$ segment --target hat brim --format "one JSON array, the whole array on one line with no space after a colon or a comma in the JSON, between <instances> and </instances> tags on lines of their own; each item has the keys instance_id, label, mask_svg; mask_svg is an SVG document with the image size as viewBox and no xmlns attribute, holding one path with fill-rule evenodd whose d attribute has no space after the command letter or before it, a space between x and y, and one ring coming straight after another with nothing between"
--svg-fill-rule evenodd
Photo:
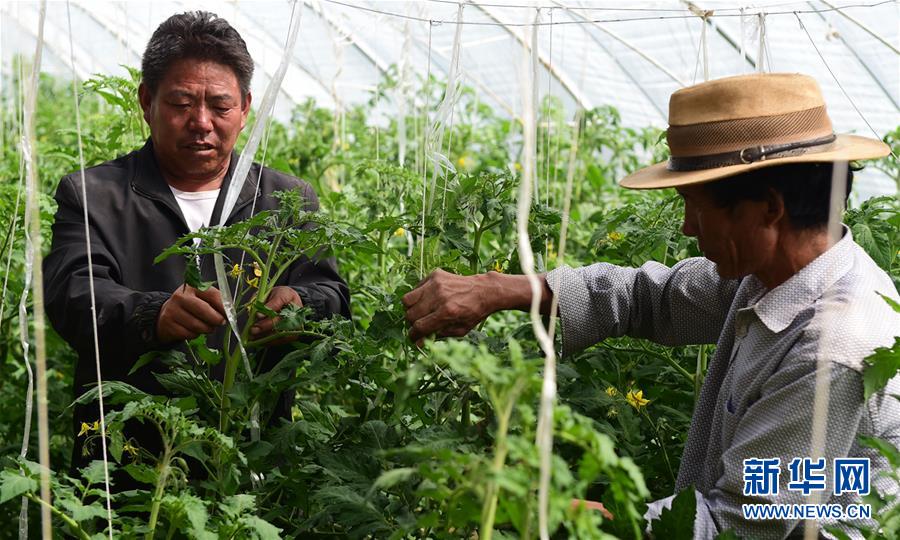
<instances>
[{"instance_id":1,"label":"hat brim","mask_svg":"<svg viewBox=\"0 0 900 540\"><path fill-rule=\"evenodd\" d=\"M667 162L662 162L639 170L623 179L620 183L622 187L633 189L662 189L709 182L758 169L791 163L806 163L862 160L880 158L890 154L890 148L883 142L875 139L853 135L837 135L836 139L827 150L795 156L771 159L752 163L692 171L672 171L667 168Z\"/></svg>"}]
</instances>

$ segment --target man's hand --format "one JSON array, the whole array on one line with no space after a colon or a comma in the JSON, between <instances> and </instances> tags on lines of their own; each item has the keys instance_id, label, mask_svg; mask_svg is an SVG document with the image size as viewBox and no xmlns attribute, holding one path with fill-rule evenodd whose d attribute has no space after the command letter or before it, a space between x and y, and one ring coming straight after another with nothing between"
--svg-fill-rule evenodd
<instances>
[{"instance_id":1,"label":"man's hand","mask_svg":"<svg viewBox=\"0 0 900 540\"><path fill-rule=\"evenodd\" d=\"M402 301L407 310L406 317L411 327L409 336L412 341L421 346L425 338L435 334L441 337L462 337L496 310L491 305L492 292L486 281L488 275L461 276L437 269L418 285L417 288L404 295Z\"/></svg>"},{"instance_id":2,"label":"man's hand","mask_svg":"<svg viewBox=\"0 0 900 540\"><path fill-rule=\"evenodd\" d=\"M526 275L510 275L493 272L470 276L461 276L438 269L433 272L414 289L405 295L402 301L407 310L406 318L411 326L409 337L420 347L425 338L431 335L442 337L462 337L494 312L508 309L529 310L533 296L530 284ZM553 293L547 283L544 275L538 275L541 286L540 313L549 315Z\"/></svg>"},{"instance_id":3,"label":"man's hand","mask_svg":"<svg viewBox=\"0 0 900 540\"><path fill-rule=\"evenodd\" d=\"M168 343L176 341L193 339L199 335L213 332L216 327L224 325L226 321L225 312L219 289L211 287L204 292L188 285L182 285L175 290L172 295L161 307L156 326L157 338L161 343Z\"/></svg>"},{"instance_id":4,"label":"man's hand","mask_svg":"<svg viewBox=\"0 0 900 540\"><path fill-rule=\"evenodd\" d=\"M303 306L302 301L298 294L293 288L286 286L276 286L271 291L266 302L266 307L276 312L280 312L284 308L289 305ZM269 335L273 332L279 317L263 317L255 323L250 332L253 339L258 340L263 338ZM276 340L267 345L280 345L295 340L296 336L287 336L284 338Z\"/></svg>"}]
</instances>

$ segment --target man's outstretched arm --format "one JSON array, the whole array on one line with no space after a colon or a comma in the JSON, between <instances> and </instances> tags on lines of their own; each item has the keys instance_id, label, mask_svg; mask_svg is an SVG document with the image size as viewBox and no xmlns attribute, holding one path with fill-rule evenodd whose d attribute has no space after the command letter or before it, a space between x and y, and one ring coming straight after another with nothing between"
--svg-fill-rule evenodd
<instances>
[{"instance_id":1,"label":"man's outstretched arm","mask_svg":"<svg viewBox=\"0 0 900 540\"><path fill-rule=\"evenodd\" d=\"M456 337L463 336L493 313L504 310L515 309L526 311L530 309L533 296L527 275L510 275L493 272L469 276L461 276L438 269L433 272L414 289L405 295L402 300L407 310L406 318L410 325L410 339L420 345L427 336ZM541 286L541 298L540 309L542 314L549 315L553 294L547 284L545 277L542 273L538 276Z\"/></svg>"}]
</instances>

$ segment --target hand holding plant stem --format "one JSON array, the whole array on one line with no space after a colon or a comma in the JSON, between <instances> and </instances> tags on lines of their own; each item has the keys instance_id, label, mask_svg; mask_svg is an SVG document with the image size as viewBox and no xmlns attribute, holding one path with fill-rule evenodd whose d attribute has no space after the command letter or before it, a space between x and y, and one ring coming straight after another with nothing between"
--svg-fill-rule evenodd
<instances>
[{"instance_id":1,"label":"hand holding plant stem","mask_svg":"<svg viewBox=\"0 0 900 540\"><path fill-rule=\"evenodd\" d=\"M156 327L157 337L161 343L169 343L177 341L193 339L199 335L213 332L216 328L224 325L226 321L224 308L219 290L214 287L199 289L185 283L176 289L160 309Z\"/></svg>"}]
</instances>

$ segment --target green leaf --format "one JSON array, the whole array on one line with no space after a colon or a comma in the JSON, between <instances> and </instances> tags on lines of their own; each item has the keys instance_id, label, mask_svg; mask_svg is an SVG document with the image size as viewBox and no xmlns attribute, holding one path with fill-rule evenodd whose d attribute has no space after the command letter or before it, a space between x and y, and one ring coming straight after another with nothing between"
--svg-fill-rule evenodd
<instances>
[{"instance_id":1,"label":"green leaf","mask_svg":"<svg viewBox=\"0 0 900 540\"><path fill-rule=\"evenodd\" d=\"M128 373L129 377L137 371L157 358L159 351L149 351L139 357L137 361Z\"/></svg>"},{"instance_id":2,"label":"green leaf","mask_svg":"<svg viewBox=\"0 0 900 540\"><path fill-rule=\"evenodd\" d=\"M406 481L410 478L417 472L417 468L409 467L403 467L384 472L374 482L370 490L370 494L377 490L386 490L396 485Z\"/></svg>"},{"instance_id":3,"label":"green leaf","mask_svg":"<svg viewBox=\"0 0 900 540\"><path fill-rule=\"evenodd\" d=\"M188 345L195 354L206 364L210 366L214 366L220 363L222 359L222 356L219 351L208 347L205 334L201 334L188 342Z\"/></svg>"},{"instance_id":4,"label":"green leaf","mask_svg":"<svg viewBox=\"0 0 900 540\"><path fill-rule=\"evenodd\" d=\"M900 313L900 303L885 295L875 292L880 296L890 305L895 312Z\"/></svg>"},{"instance_id":5,"label":"green leaf","mask_svg":"<svg viewBox=\"0 0 900 540\"><path fill-rule=\"evenodd\" d=\"M158 475L154 468L143 464L132 463L125 466L124 469L133 479L145 484L155 485Z\"/></svg>"},{"instance_id":6,"label":"green leaf","mask_svg":"<svg viewBox=\"0 0 900 540\"><path fill-rule=\"evenodd\" d=\"M120 381L107 380L109 381L103 381L103 395L105 399L110 398L106 404L119 404L138 400L149 395L134 386ZM98 386L95 385L80 396L69 405L69 408L77 404L83 405L97 400L99 395Z\"/></svg>"},{"instance_id":7,"label":"green leaf","mask_svg":"<svg viewBox=\"0 0 900 540\"><path fill-rule=\"evenodd\" d=\"M84 479L92 485L101 485L105 482L105 478L103 461L98 460L94 460L86 467L79 469ZM108 462L108 468L111 475L117 465L113 462Z\"/></svg>"},{"instance_id":8,"label":"green leaf","mask_svg":"<svg viewBox=\"0 0 900 540\"><path fill-rule=\"evenodd\" d=\"M243 516L239 522L242 527L241 536L245 538L252 538L260 540L281 540L280 531L282 530L256 516ZM253 533L247 537L242 533Z\"/></svg>"},{"instance_id":9,"label":"green leaf","mask_svg":"<svg viewBox=\"0 0 900 540\"><path fill-rule=\"evenodd\" d=\"M869 357L865 358L864 375L864 379L865 399L882 390L892 378L900 372L900 337L897 337L892 347L878 347Z\"/></svg>"},{"instance_id":10,"label":"green leaf","mask_svg":"<svg viewBox=\"0 0 900 540\"><path fill-rule=\"evenodd\" d=\"M211 281L203 281L198 267L196 258L193 253L186 254L185 284L195 288L201 291L206 291L212 286L213 282Z\"/></svg>"},{"instance_id":11,"label":"green leaf","mask_svg":"<svg viewBox=\"0 0 900 540\"><path fill-rule=\"evenodd\" d=\"M696 500L694 488L689 486L674 497L670 508L663 509L658 519L651 521L651 529L654 537L676 540L693 540Z\"/></svg>"},{"instance_id":12,"label":"green leaf","mask_svg":"<svg viewBox=\"0 0 900 540\"><path fill-rule=\"evenodd\" d=\"M102 502L97 501L93 504L86 505L69 494L64 496L57 498L56 502L68 512L72 519L79 523L97 518L105 518L107 514Z\"/></svg>"},{"instance_id":13,"label":"green leaf","mask_svg":"<svg viewBox=\"0 0 900 540\"><path fill-rule=\"evenodd\" d=\"M38 488L38 484L36 480L32 478L24 476L17 471L3 470L0 474L0 504L29 492L35 492Z\"/></svg>"},{"instance_id":14,"label":"green leaf","mask_svg":"<svg viewBox=\"0 0 900 540\"><path fill-rule=\"evenodd\" d=\"M892 443L875 437L861 436L859 438L861 444L868 447L876 450L889 461L890 465L895 469L900 468L900 449L896 448Z\"/></svg>"}]
</instances>

